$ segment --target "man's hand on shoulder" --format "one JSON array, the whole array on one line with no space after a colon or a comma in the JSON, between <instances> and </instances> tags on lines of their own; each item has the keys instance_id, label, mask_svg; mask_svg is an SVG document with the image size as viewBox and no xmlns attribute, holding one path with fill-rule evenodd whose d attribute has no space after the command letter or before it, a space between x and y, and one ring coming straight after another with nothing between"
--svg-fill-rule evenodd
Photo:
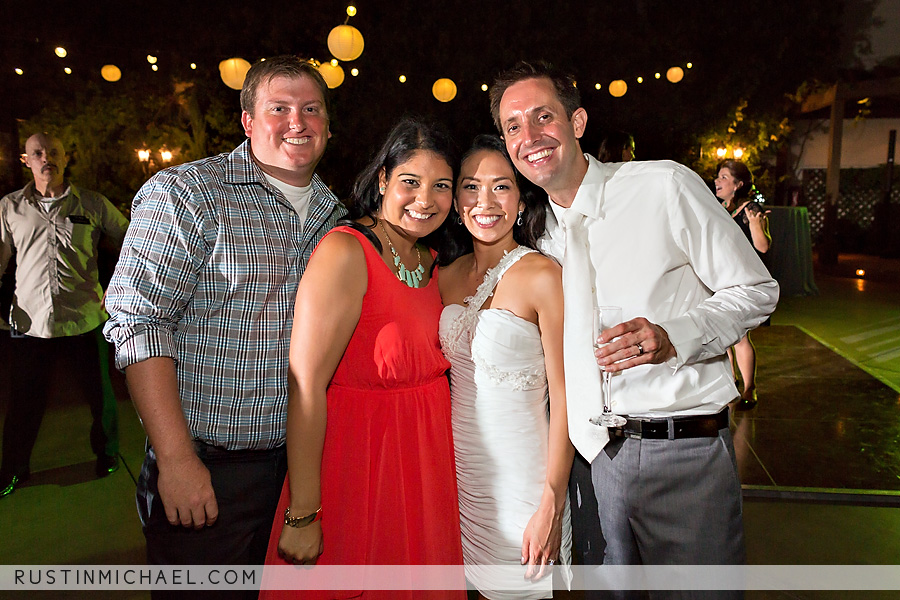
<instances>
[{"instance_id":1,"label":"man's hand on shoulder","mask_svg":"<svg viewBox=\"0 0 900 600\"><path fill-rule=\"evenodd\" d=\"M198 529L215 524L218 516L218 507L209 472L205 464L192 452L189 456L164 464L157 463L159 470L158 489L165 508L167 519L171 524Z\"/></svg>"},{"instance_id":2,"label":"man's hand on shoulder","mask_svg":"<svg viewBox=\"0 0 900 600\"><path fill-rule=\"evenodd\" d=\"M638 317L620 324L603 332L599 339L605 346L595 350L598 365L605 367L609 373L621 371L641 364L660 364L676 356L676 351L664 329L642 317Z\"/></svg>"}]
</instances>

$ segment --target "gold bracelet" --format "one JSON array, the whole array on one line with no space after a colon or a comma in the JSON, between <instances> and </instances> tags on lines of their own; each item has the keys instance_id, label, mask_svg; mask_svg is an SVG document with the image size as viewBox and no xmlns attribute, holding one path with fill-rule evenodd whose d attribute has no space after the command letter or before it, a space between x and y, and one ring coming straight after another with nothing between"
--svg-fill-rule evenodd
<instances>
[{"instance_id":1,"label":"gold bracelet","mask_svg":"<svg viewBox=\"0 0 900 600\"><path fill-rule=\"evenodd\" d=\"M301 517L291 517L290 512L290 508L289 506L285 508L284 518L284 522L286 526L297 528L301 528L309 525L321 519L322 515L322 507L320 506L314 513Z\"/></svg>"}]
</instances>

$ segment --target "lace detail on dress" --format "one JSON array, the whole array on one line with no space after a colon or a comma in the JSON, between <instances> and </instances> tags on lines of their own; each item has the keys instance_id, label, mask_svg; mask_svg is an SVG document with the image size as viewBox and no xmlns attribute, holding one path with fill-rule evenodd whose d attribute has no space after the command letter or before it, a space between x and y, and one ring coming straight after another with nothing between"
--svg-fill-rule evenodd
<instances>
[{"instance_id":1,"label":"lace detail on dress","mask_svg":"<svg viewBox=\"0 0 900 600\"><path fill-rule=\"evenodd\" d=\"M509 370L502 369L492 364L483 357L477 348L473 348L472 359L477 368L488 376L494 385L506 387L515 391L522 391L536 389L546 385L546 370L543 362L531 369Z\"/></svg>"},{"instance_id":2,"label":"lace detail on dress","mask_svg":"<svg viewBox=\"0 0 900 600\"><path fill-rule=\"evenodd\" d=\"M537 251L523 246L518 246L510 252L505 252L498 264L487 270L483 281L476 290L475 294L464 298L465 306L458 318L451 323L445 336L441 337L442 347L446 353L457 353L461 347L471 343L479 310L493 292L500 279L506 271L524 255Z\"/></svg>"}]
</instances>

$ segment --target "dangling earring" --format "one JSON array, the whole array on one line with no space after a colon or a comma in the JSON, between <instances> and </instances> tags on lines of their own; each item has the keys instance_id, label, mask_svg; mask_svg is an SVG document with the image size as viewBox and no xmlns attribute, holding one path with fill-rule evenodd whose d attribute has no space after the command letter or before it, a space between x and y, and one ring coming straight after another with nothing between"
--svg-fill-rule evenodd
<instances>
[{"instance_id":1,"label":"dangling earring","mask_svg":"<svg viewBox=\"0 0 900 600\"><path fill-rule=\"evenodd\" d=\"M524 211L520 210L518 213L518 217L516 221L516 225L521 226L519 227L523 226L523 215Z\"/></svg>"},{"instance_id":2,"label":"dangling earring","mask_svg":"<svg viewBox=\"0 0 900 600\"><path fill-rule=\"evenodd\" d=\"M457 224L462 226L463 222L460 215L459 217L458 215L457 220Z\"/></svg>"}]
</instances>

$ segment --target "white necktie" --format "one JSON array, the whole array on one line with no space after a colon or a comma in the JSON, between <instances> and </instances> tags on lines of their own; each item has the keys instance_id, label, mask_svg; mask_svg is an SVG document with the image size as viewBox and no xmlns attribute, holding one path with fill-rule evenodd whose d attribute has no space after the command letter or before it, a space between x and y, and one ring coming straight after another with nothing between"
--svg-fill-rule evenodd
<instances>
[{"instance_id":1,"label":"white necktie","mask_svg":"<svg viewBox=\"0 0 900 600\"><path fill-rule=\"evenodd\" d=\"M590 424L589 419L602 413L601 384L599 368L593 355L593 310L595 302L593 288L595 276L590 259L588 233L584 223L585 216L569 208L563 217L566 245L563 263L564 319L564 353L568 418L570 438L580 453L591 461L609 440L606 428Z\"/></svg>"}]
</instances>

